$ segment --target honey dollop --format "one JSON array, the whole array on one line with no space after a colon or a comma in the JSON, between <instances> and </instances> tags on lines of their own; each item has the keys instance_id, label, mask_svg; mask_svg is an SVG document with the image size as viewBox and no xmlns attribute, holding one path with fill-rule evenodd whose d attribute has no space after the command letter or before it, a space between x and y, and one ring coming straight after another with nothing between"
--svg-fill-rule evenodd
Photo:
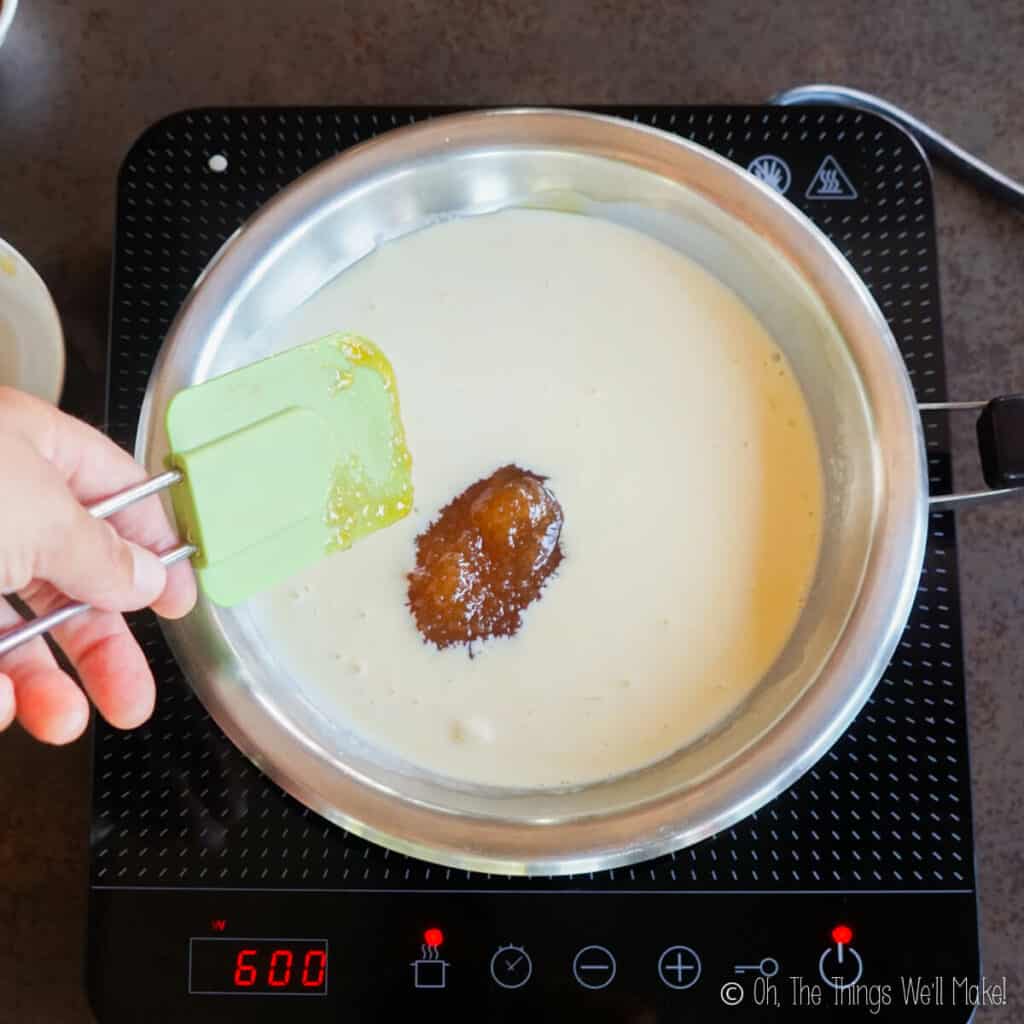
<instances>
[{"instance_id":1,"label":"honey dollop","mask_svg":"<svg viewBox=\"0 0 1024 1024\"><path fill-rule=\"evenodd\" d=\"M442 648L516 633L521 626L523 610L535 600L563 558L559 543L563 520L562 508L542 476L509 464L469 487L441 510L430 526L416 539L416 566L408 576L408 603L423 639Z\"/></svg>"}]
</instances>

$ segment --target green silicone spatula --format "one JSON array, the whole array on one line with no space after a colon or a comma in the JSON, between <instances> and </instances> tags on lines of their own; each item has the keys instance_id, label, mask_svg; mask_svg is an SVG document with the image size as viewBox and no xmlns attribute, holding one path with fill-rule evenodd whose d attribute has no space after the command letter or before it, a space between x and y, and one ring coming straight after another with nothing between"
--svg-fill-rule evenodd
<instances>
[{"instance_id":1,"label":"green silicone spatula","mask_svg":"<svg viewBox=\"0 0 1024 1024\"><path fill-rule=\"evenodd\" d=\"M203 592L218 605L231 606L284 579L317 560L405 517L412 509L411 457L406 445L395 378L389 361L371 341L353 335L333 334L178 392L167 407L166 428L170 449L167 472L89 507L92 514L102 518L168 486L183 545L161 556L165 564L191 557ZM0 637L0 654L87 609L85 605L70 605Z\"/></svg>"},{"instance_id":2,"label":"green silicone spatula","mask_svg":"<svg viewBox=\"0 0 1024 1024\"><path fill-rule=\"evenodd\" d=\"M232 605L283 579L331 551L341 549L409 514L412 501L411 460L405 441L394 374L384 354L367 339L337 333L179 392L169 404L165 423L171 451L167 465L184 476L170 494L182 538L199 549L192 560L205 593L219 605Z\"/></svg>"}]
</instances>

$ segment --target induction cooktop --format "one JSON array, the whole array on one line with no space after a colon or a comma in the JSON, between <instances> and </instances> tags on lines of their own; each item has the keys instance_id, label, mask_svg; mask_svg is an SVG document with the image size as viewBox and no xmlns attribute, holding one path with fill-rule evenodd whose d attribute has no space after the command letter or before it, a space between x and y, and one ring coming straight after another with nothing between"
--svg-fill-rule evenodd
<instances>
[{"instance_id":1,"label":"induction cooktop","mask_svg":"<svg viewBox=\"0 0 1024 1024\"><path fill-rule=\"evenodd\" d=\"M389 852L328 823L283 793L228 742L189 689L151 614L136 615L131 623L158 676L159 700L151 722L127 734L99 723L95 732L88 953L88 992L100 1022L342 1022L429 1019L674 1022L684 1020L967 1021L978 998L979 961L955 524L951 512L935 512L916 604L895 656L868 704L842 738L805 777L753 816L690 849L646 863L583 876L521 879L448 870ZM265 200L315 164L375 134L443 111L383 108L193 109L150 127L129 152L119 178L110 342L108 417L112 437L130 449L149 371L172 318L196 278L225 240ZM642 107L603 110L700 142L747 168L800 208L831 238L867 283L897 338L920 402L939 402L946 396L930 171L919 146L897 126L872 114L826 107ZM943 418L923 415L932 492L951 488L949 439Z\"/></svg>"}]
</instances>

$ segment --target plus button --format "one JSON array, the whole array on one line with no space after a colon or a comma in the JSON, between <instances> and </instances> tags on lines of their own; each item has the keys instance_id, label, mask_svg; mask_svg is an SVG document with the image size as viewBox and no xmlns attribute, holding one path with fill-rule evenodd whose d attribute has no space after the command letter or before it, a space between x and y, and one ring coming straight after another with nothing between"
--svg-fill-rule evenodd
<instances>
[{"instance_id":1,"label":"plus button","mask_svg":"<svg viewBox=\"0 0 1024 1024\"><path fill-rule=\"evenodd\" d=\"M659 976L665 985L672 989L681 990L690 988L698 981L701 971L701 962L699 956L690 947L678 945L670 947L663 952L658 962L658 970Z\"/></svg>"}]
</instances>

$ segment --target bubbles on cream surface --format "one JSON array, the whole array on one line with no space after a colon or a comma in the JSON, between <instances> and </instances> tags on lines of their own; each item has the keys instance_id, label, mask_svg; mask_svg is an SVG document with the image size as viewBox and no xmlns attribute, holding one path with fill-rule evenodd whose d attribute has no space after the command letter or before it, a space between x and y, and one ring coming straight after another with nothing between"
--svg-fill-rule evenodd
<instances>
[{"instance_id":1,"label":"bubbles on cream surface","mask_svg":"<svg viewBox=\"0 0 1024 1024\"><path fill-rule=\"evenodd\" d=\"M743 302L691 260L638 232L600 220L555 212L518 210L444 223L386 245L327 285L273 332L279 349L340 329L372 338L390 358L398 381L415 485L414 514L253 601L251 614L278 662L293 674L308 701L372 742L429 771L468 781L517 787L575 785L639 768L695 740L724 719L755 686L785 645L813 576L821 536L823 497L819 452L803 397L779 349ZM457 494L509 463L546 477L563 510L562 560L514 634L478 644L471 659L462 645L439 649L424 642L405 603L416 538Z\"/></svg>"}]
</instances>

